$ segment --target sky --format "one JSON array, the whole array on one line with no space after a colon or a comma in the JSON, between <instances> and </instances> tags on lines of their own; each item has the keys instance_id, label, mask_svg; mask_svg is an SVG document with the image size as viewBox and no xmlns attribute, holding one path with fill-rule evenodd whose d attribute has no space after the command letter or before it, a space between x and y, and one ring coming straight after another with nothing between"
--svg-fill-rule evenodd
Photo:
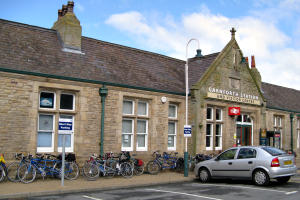
<instances>
[{"instance_id":1,"label":"sky","mask_svg":"<svg viewBox=\"0 0 300 200\"><path fill-rule=\"evenodd\" d=\"M231 36L230 30L233 26L237 30L236 39L245 57L255 56L256 66L262 77L262 81L282 86L300 90L300 0L74 0L74 11L82 26L82 35L84 36L148 51L184 60L186 59L186 50L187 42L192 38L198 39L203 55L220 52L230 40ZM0 18L13 21L47 28L51 28L57 19L57 10L61 8L63 4L67 4L67 0L0 0ZM188 57L192 57L196 54L197 42L193 42L188 45Z\"/></svg>"}]
</instances>

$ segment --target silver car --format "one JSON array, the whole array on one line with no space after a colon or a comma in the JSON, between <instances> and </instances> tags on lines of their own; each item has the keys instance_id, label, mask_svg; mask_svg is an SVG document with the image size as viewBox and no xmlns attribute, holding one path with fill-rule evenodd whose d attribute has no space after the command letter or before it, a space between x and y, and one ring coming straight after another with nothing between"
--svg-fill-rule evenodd
<instances>
[{"instance_id":1,"label":"silver car","mask_svg":"<svg viewBox=\"0 0 300 200\"><path fill-rule=\"evenodd\" d=\"M294 156L287 153L279 149L273 147L265 146L245 146L241 147L235 147L228 149L217 156L209 160L198 163L195 167L194 172L201 182L208 182L211 178L252 179L256 185L265 185L269 184L270 179L275 179L281 183L285 183L289 181L290 177L296 175L297 169Z\"/></svg>"}]
</instances>

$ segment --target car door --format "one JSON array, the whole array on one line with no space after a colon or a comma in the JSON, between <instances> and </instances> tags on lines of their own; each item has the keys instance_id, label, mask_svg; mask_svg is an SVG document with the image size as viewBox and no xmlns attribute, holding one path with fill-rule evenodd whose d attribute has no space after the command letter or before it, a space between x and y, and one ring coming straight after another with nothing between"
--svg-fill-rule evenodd
<instances>
[{"instance_id":1,"label":"car door","mask_svg":"<svg viewBox=\"0 0 300 200\"><path fill-rule=\"evenodd\" d=\"M246 147L244 148L240 148L236 159L233 161L232 166L232 171L233 169L235 173L232 174L233 177L245 177L243 178L250 177L251 179L251 174L252 170L255 165L256 157L257 153L255 149L250 147Z\"/></svg>"},{"instance_id":2,"label":"car door","mask_svg":"<svg viewBox=\"0 0 300 200\"><path fill-rule=\"evenodd\" d=\"M225 177L232 176L232 166L235 156L237 152L237 148L233 148L226 151L225 151L219 155L211 165L212 172L212 176L219 177Z\"/></svg>"}]
</instances>

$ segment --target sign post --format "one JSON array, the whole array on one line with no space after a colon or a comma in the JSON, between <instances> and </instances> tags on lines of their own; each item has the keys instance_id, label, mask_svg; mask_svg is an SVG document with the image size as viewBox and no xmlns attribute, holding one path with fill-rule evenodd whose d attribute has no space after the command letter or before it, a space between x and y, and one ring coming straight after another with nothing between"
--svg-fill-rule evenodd
<instances>
[{"instance_id":1,"label":"sign post","mask_svg":"<svg viewBox=\"0 0 300 200\"><path fill-rule=\"evenodd\" d=\"M64 173L65 165L65 134L63 134L62 143L62 164L61 179L61 186L64 186L64 177L65 171Z\"/></svg>"}]
</instances>

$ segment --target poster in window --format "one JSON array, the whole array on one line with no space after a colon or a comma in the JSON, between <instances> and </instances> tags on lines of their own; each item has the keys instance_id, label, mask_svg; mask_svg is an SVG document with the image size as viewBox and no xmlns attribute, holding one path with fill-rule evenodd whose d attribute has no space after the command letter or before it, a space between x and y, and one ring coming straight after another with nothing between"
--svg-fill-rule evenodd
<instances>
[{"instance_id":1,"label":"poster in window","mask_svg":"<svg viewBox=\"0 0 300 200\"><path fill-rule=\"evenodd\" d=\"M53 108L53 98L51 98L41 97L40 100L40 107L45 108Z\"/></svg>"}]
</instances>

